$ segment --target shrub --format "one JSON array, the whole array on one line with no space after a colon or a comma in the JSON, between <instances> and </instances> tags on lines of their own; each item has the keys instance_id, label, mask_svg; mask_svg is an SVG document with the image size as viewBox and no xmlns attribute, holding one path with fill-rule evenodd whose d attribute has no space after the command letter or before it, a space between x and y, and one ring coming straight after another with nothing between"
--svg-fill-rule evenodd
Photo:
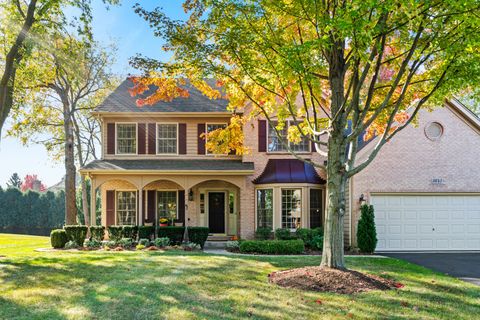
<instances>
[{"instance_id":1,"label":"shrub","mask_svg":"<svg viewBox=\"0 0 480 320\"><path fill-rule=\"evenodd\" d=\"M122 238L124 238L137 239L138 227L133 225L124 225L122 231Z\"/></svg>"},{"instance_id":2,"label":"shrub","mask_svg":"<svg viewBox=\"0 0 480 320\"><path fill-rule=\"evenodd\" d=\"M264 227L262 228L257 228L257 229L255 233L255 238L258 240L267 240L271 238L272 230L273 229Z\"/></svg>"},{"instance_id":3,"label":"shrub","mask_svg":"<svg viewBox=\"0 0 480 320\"><path fill-rule=\"evenodd\" d=\"M90 226L90 232L91 238L98 241L102 241L104 239L105 231L105 227L103 226Z\"/></svg>"},{"instance_id":4,"label":"shrub","mask_svg":"<svg viewBox=\"0 0 480 320\"><path fill-rule=\"evenodd\" d=\"M188 233L190 242L192 242L198 244L203 249L205 243L208 237L209 233L209 228L207 227L188 227Z\"/></svg>"},{"instance_id":5,"label":"shrub","mask_svg":"<svg viewBox=\"0 0 480 320\"><path fill-rule=\"evenodd\" d=\"M300 254L304 252L304 242L300 239L295 240L270 240L264 241L254 240L242 241L240 244L240 252L245 253L271 254Z\"/></svg>"},{"instance_id":6,"label":"shrub","mask_svg":"<svg viewBox=\"0 0 480 320\"><path fill-rule=\"evenodd\" d=\"M118 246L118 243L115 241L109 240L111 241L104 241L101 243L105 246L103 247L114 248Z\"/></svg>"},{"instance_id":7,"label":"shrub","mask_svg":"<svg viewBox=\"0 0 480 320\"><path fill-rule=\"evenodd\" d=\"M316 250L323 251L323 243L324 237L320 235L315 235L310 242L309 246L311 247L309 248Z\"/></svg>"},{"instance_id":8,"label":"shrub","mask_svg":"<svg viewBox=\"0 0 480 320\"><path fill-rule=\"evenodd\" d=\"M168 237L162 237L154 240L154 245L161 248L165 247L169 245L171 241L170 240Z\"/></svg>"},{"instance_id":9,"label":"shrub","mask_svg":"<svg viewBox=\"0 0 480 320\"><path fill-rule=\"evenodd\" d=\"M275 230L275 239L278 240L289 240L294 239L294 238L291 233L292 232L288 229L285 229L279 228Z\"/></svg>"},{"instance_id":10,"label":"shrub","mask_svg":"<svg viewBox=\"0 0 480 320\"><path fill-rule=\"evenodd\" d=\"M226 249L229 251L235 251L239 250L240 245L239 241L227 241L226 245Z\"/></svg>"},{"instance_id":11,"label":"shrub","mask_svg":"<svg viewBox=\"0 0 480 320\"><path fill-rule=\"evenodd\" d=\"M92 249L96 248L100 248L102 244L102 242L95 239L88 240L88 238L84 243L84 247Z\"/></svg>"},{"instance_id":12,"label":"shrub","mask_svg":"<svg viewBox=\"0 0 480 320\"><path fill-rule=\"evenodd\" d=\"M64 248L64 247L68 240L65 230L61 229L51 230L50 238L52 247L57 249L60 248Z\"/></svg>"},{"instance_id":13,"label":"shrub","mask_svg":"<svg viewBox=\"0 0 480 320\"><path fill-rule=\"evenodd\" d=\"M374 253L377 243L377 237L375 224L374 217L374 209L372 205L361 205L361 217L358 223L357 234L357 238L358 246L361 252L370 253Z\"/></svg>"},{"instance_id":14,"label":"shrub","mask_svg":"<svg viewBox=\"0 0 480 320\"><path fill-rule=\"evenodd\" d=\"M130 238L122 238L122 239L118 241L118 245L123 248L130 248L132 247L134 243L132 239Z\"/></svg>"},{"instance_id":15,"label":"shrub","mask_svg":"<svg viewBox=\"0 0 480 320\"><path fill-rule=\"evenodd\" d=\"M79 246L76 241L73 241L72 240L68 241L65 245L65 249L74 249L79 247Z\"/></svg>"},{"instance_id":16,"label":"shrub","mask_svg":"<svg viewBox=\"0 0 480 320\"><path fill-rule=\"evenodd\" d=\"M150 243L150 240L149 239L141 238L140 240L139 238L138 244L141 245L146 246L144 247L149 247Z\"/></svg>"},{"instance_id":17,"label":"shrub","mask_svg":"<svg viewBox=\"0 0 480 320\"><path fill-rule=\"evenodd\" d=\"M159 238L168 237L170 240L173 245L181 244L183 240L184 228L185 227L177 226L168 226L166 227L159 227L158 230L158 236Z\"/></svg>"},{"instance_id":18,"label":"shrub","mask_svg":"<svg viewBox=\"0 0 480 320\"><path fill-rule=\"evenodd\" d=\"M76 242L78 244L83 244L85 240L87 234L88 228L87 226L77 225L67 225L65 226L64 227L68 240Z\"/></svg>"},{"instance_id":19,"label":"shrub","mask_svg":"<svg viewBox=\"0 0 480 320\"><path fill-rule=\"evenodd\" d=\"M112 226L108 226L109 239L113 241L118 241L122 238L123 226L119 226L111 225Z\"/></svg>"},{"instance_id":20,"label":"shrub","mask_svg":"<svg viewBox=\"0 0 480 320\"><path fill-rule=\"evenodd\" d=\"M300 228L296 230L296 236L298 239L302 239L304 242L306 247L312 248L314 247L318 247L317 244L314 244L313 241L314 238L318 237L323 237L323 229L321 228L308 229L306 228ZM318 242L318 238L316 240L316 242ZM317 249L319 248L314 248Z\"/></svg>"},{"instance_id":21,"label":"shrub","mask_svg":"<svg viewBox=\"0 0 480 320\"><path fill-rule=\"evenodd\" d=\"M142 244L138 244L136 247L137 250L141 250L145 249L146 246Z\"/></svg>"},{"instance_id":22,"label":"shrub","mask_svg":"<svg viewBox=\"0 0 480 320\"><path fill-rule=\"evenodd\" d=\"M155 227L153 226L138 226L138 235L139 239L152 239L154 236L155 231Z\"/></svg>"}]
</instances>

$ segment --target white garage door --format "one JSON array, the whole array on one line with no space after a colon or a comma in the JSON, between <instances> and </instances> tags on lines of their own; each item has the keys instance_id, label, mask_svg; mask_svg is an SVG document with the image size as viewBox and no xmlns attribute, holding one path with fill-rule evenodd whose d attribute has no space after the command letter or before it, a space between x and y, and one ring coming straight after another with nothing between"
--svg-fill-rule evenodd
<instances>
[{"instance_id":1,"label":"white garage door","mask_svg":"<svg viewBox=\"0 0 480 320\"><path fill-rule=\"evenodd\" d=\"M377 194L371 196L371 202L374 206L378 242L376 251L427 250L480 250L480 195L400 195L385 195Z\"/></svg>"}]
</instances>

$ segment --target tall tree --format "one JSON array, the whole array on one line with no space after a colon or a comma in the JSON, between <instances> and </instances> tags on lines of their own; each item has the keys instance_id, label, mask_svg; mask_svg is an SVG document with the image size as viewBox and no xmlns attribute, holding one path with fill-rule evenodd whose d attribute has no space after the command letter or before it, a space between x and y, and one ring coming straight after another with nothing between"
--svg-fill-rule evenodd
<instances>
[{"instance_id":1,"label":"tall tree","mask_svg":"<svg viewBox=\"0 0 480 320\"><path fill-rule=\"evenodd\" d=\"M25 63L37 62L35 52L38 46L42 49L37 37L49 32L62 30L68 27L73 21L63 13L68 8L74 7L80 9L80 14L73 19L81 22L77 25L79 32L88 38L92 37L90 23L92 18L91 11L91 0L2 0L0 4L0 36L1 40L0 46L0 133L16 99L16 83L26 76L23 75ZM102 0L108 4L116 4L119 0Z\"/></svg>"},{"instance_id":2,"label":"tall tree","mask_svg":"<svg viewBox=\"0 0 480 320\"><path fill-rule=\"evenodd\" d=\"M7 183L7 187L10 188L15 188L20 189L22 184L22 181L18 174L18 173L14 172Z\"/></svg>"},{"instance_id":3,"label":"tall tree","mask_svg":"<svg viewBox=\"0 0 480 320\"><path fill-rule=\"evenodd\" d=\"M369 165L384 145L415 120L420 109L440 105L444 98L478 86L480 78L480 34L479 2L475 0L420 0L416 1L402 0L324 0L198 0L183 2L188 17L186 21L171 20L160 8L150 12L137 5L136 12L146 19L154 29L156 35L162 36L166 42L165 49L173 53L173 59L166 63L140 56L133 59L133 65L144 68L148 76L133 79L135 84L131 91L133 95L145 92L153 83L158 89L151 96L137 101L139 106L188 94L182 85L184 77L190 79L192 84L212 98L223 96L229 98L231 110L245 106L244 121L260 114L270 120L277 117L276 131L282 129L287 118L294 119L296 124L288 129L288 139L297 143L302 136L316 144L316 151L327 158L327 163L311 163L327 173L327 206L323 255L321 265L334 268L344 268L343 228L346 203L345 193L348 180ZM373 147L365 159L357 161L358 142L365 132L367 138L376 137ZM208 85L204 78L217 78L222 90ZM287 146L288 150L298 158L308 161L291 149Z\"/></svg>"},{"instance_id":4,"label":"tall tree","mask_svg":"<svg viewBox=\"0 0 480 320\"><path fill-rule=\"evenodd\" d=\"M31 190L39 192L45 192L46 190L46 186L38 179L37 175L33 174L34 175L26 175L20 189L21 189L22 192L27 192L25 191Z\"/></svg>"},{"instance_id":5,"label":"tall tree","mask_svg":"<svg viewBox=\"0 0 480 320\"><path fill-rule=\"evenodd\" d=\"M66 224L76 224L76 164L82 166L92 159L96 159L96 147L99 137L99 125L89 113L108 92L116 81L110 70L112 59L111 52L99 47L96 43L85 42L68 35L56 34L50 49L46 49L43 54L43 67L51 71L43 73L45 77L36 79L31 85L28 97L24 99L26 106L15 110L13 117L14 124L8 132L9 135L18 137L25 143L31 142L44 144L55 159L63 159L65 167ZM89 211L87 191L85 177L82 177L82 207L84 211L85 223L89 223Z\"/></svg>"}]
</instances>

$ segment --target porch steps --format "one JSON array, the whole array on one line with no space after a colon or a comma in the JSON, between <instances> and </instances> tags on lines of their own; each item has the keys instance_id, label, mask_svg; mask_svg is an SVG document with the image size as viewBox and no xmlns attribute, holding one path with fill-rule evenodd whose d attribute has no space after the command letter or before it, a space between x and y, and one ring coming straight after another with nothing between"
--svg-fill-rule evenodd
<instances>
[{"instance_id":1,"label":"porch steps","mask_svg":"<svg viewBox=\"0 0 480 320\"><path fill-rule=\"evenodd\" d=\"M206 241L204 247L204 249L225 249L226 247L227 241Z\"/></svg>"},{"instance_id":2,"label":"porch steps","mask_svg":"<svg viewBox=\"0 0 480 320\"><path fill-rule=\"evenodd\" d=\"M232 237L231 236L217 235L209 235L207 239L207 241L211 241L213 242L217 241L221 241L225 242L231 240Z\"/></svg>"}]
</instances>

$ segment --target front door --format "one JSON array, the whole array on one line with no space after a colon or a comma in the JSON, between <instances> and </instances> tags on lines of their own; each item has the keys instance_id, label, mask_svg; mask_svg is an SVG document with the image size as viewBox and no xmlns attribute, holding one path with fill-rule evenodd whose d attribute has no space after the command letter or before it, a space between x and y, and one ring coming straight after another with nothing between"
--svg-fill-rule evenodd
<instances>
[{"instance_id":1,"label":"front door","mask_svg":"<svg viewBox=\"0 0 480 320\"><path fill-rule=\"evenodd\" d=\"M209 216L209 225L210 233L225 233L225 192L209 192L208 206Z\"/></svg>"}]
</instances>

